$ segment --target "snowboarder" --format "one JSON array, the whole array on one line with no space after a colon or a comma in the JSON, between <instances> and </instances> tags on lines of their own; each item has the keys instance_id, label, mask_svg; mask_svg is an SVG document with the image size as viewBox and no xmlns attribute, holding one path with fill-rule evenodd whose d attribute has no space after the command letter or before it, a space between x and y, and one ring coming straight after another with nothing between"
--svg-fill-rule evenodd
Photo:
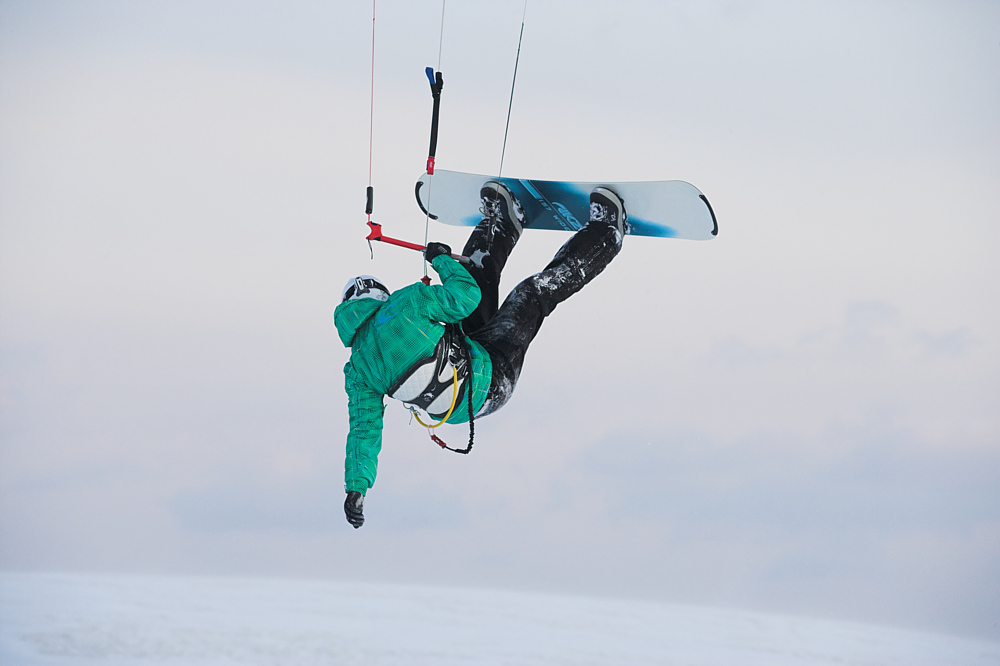
<instances>
[{"instance_id":1,"label":"snowboarder","mask_svg":"<svg viewBox=\"0 0 1000 666\"><path fill-rule=\"evenodd\" d=\"M364 523L363 506L366 492L374 484L381 443L385 395L419 407L437 419L458 424L493 413L507 402L518 380L526 351L546 316L600 273L620 251L627 217L622 199L609 188L596 187L590 195L590 221L561 247L545 269L516 285L499 308L499 283L504 264L529 220L509 189L497 181L489 181L481 188L482 218L466 243L463 254L471 260L467 268L454 259L447 244L428 243L424 256L443 281L439 287L418 282L391 293L373 276L360 276L348 281L333 317L342 343L352 351L344 370L350 423L345 459L346 519L357 529Z\"/></svg>"}]
</instances>

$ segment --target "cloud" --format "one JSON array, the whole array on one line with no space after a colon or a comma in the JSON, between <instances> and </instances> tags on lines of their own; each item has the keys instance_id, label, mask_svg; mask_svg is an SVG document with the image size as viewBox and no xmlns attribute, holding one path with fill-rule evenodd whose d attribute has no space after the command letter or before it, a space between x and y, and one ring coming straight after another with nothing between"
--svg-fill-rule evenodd
<instances>
[{"instance_id":1,"label":"cloud","mask_svg":"<svg viewBox=\"0 0 1000 666\"><path fill-rule=\"evenodd\" d=\"M884 333L897 327L899 314L895 308L884 302L877 301L849 303L845 316L844 326L841 338L844 350L852 357L865 358L885 351L887 344Z\"/></svg>"},{"instance_id":2,"label":"cloud","mask_svg":"<svg viewBox=\"0 0 1000 666\"><path fill-rule=\"evenodd\" d=\"M237 531L293 531L320 532L332 529L330 506L336 506L340 495L339 489L324 478L300 479L280 484L272 483L245 474L219 480L208 486L185 488L175 493L166 503L185 529L218 533Z\"/></svg>"},{"instance_id":3,"label":"cloud","mask_svg":"<svg viewBox=\"0 0 1000 666\"><path fill-rule=\"evenodd\" d=\"M925 445L915 434L879 418L867 423L833 426L820 433L764 432L726 442L698 432L629 431L598 442L575 458L581 487L600 488L607 523L630 537L621 546L638 570L655 569L655 560L675 569L675 573L650 574L649 584L668 587L674 596L688 593L686 585L676 579L678 569L687 573L689 585L698 585L730 603L797 608L801 612L836 612L873 619L891 607L911 625L975 627L988 633L997 602L995 591L976 582L1000 576L1000 451L995 449L941 448ZM657 535L646 542L635 537L642 534Z\"/></svg>"},{"instance_id":4,"label":"cloud","mask_svg":"<svg viewBox=\"0 0 1000 666\"><path fill-rule=\"evenodd\" d=\"M912 332L913 339L922 345L927 356L932 357L940 357L958 359L966 357L972 348L980 343L973 335L969 327L963 327L936 334L921 330Z\"/></svg>"},{"instance_id":5,"label":"cloud","mask_svg":"<svg viewBox=\"0 0 1000 666\"><path fill-rule=\"evenodd\" d=\"M765 524L790 535L809 532L850 533L859 530L907 530L925 527L962 534L983 524L1000 523L1000 451L962 448L949 449L929 448L914 438L913 433L877 422L852 426L831 427L818 435L790 432L759 433L733 442L720 443L710 436L676 432L618 433L613 441L602 441L581 455L579 465L586 474L601 477L608 487L611 511L627 519L657 522L666 526L707 522L735 527Z\"/></svg>"},{"instance_id":6,"label":"cloud","mask_svg":"<svg viewBox=\"0 0 1000 666\"><path fill-rule=\"evenodd\" d=\"M200 532L222 533L237 532L307 533L315 535L342 530L343 486L324 475L278 481L247 473L217 478L208 485L183 488L167 500L167 506L185 529ZM468 528L468 506L460 495L429 483L423 483L402 491L390 485L374 495L367 505L377 529L400 536L407 533L439 529L454 531Z\"/></svg>"}]
</instances>

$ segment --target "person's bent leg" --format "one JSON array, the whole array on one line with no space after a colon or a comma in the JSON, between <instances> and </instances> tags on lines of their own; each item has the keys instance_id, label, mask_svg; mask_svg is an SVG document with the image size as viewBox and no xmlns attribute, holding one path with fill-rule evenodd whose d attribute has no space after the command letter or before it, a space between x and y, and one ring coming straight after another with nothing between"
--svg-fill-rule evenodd
<instances>
[{"instance_id":1,"label":"person's bent leg","mask_svg":"<svg viewBox=\"0 0 1000 666\"><path fill-rule=\"evenodd\" d=\"M471 263L466 267L479 286L482 300L476 310L463 321L463 327L468 335L480 329L496 314L499 304L499 285L502 271L511 252L519 238L525 222L521 206L506 187L490 180L481 190L482 210L483 218L471 234L463 250L463 255L470 258Z\"/></svg>"},{"instance_id":2,"label":"person's bent leg","mask_svg":"<svg viewBox=\"0 0 1000 666\"><path fill-rule=\"evenodd\" d=\"M623 237L621 223L611 224L595 219L592 211L592 221L577 233L562 247L544 270L524 280L512 290L494 317L472 337L482 344L490 354L493 365L493 379L487 401L480 414L485 415L497 410L508 400L518 380L527 348L537 333L543 321L559 304L581 289L603 271L620 251Z\"/></svg>"}]
</instances>

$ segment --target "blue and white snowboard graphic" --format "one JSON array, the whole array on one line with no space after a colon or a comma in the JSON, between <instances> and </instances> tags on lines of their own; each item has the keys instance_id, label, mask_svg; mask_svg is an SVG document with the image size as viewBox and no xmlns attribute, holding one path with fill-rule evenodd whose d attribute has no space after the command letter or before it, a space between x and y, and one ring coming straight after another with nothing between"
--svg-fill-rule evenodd
<instances>
[{"instance_id":1,"label":"blue and white snowboard graphic","mask_svg":"<svg viewBox=\"0 0 1000 666\"><path fill-rule=\"evenodd\" d=\"M583 227L589 219L589 194L595 186L609 187L622 198L626 209L629 235L698 240L710 240L718 234L718 228L714 213L706 197L695 186L683 181L595 182L571 182L522 179L503 177L500 181L512 191L524 209L529 228L574 231ZM491 176L439 170L432 176L424 175L416 182L416 198L421 209L442 223L460 226L475 226L480 220L480 190L487 181L497 180Z\"/></svg>"}]
</instances>

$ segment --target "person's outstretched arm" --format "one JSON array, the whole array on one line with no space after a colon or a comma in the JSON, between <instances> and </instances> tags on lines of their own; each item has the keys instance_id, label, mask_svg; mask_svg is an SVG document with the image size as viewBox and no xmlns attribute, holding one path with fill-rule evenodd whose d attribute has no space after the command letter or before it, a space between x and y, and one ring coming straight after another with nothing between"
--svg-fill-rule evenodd
<instances>
[{"instance_id":1,"label":"person's outstretched arm","mask_svg":"<svg viewBox=\"0 0 1000 666\"><path fill-rule=\"evenodd\" d=\"M377 460L381 449L384 406L382 395L355 380L350 372L345 370L345 388L348 395L348 405L350 428L346 445L345 468L345 488L348 493L357 492L363 496L374 483L377 471ZM351 520L350 512L347 519L358 528L363 521L363 516L359 521Z\"/></svg>"}]
</instances>

